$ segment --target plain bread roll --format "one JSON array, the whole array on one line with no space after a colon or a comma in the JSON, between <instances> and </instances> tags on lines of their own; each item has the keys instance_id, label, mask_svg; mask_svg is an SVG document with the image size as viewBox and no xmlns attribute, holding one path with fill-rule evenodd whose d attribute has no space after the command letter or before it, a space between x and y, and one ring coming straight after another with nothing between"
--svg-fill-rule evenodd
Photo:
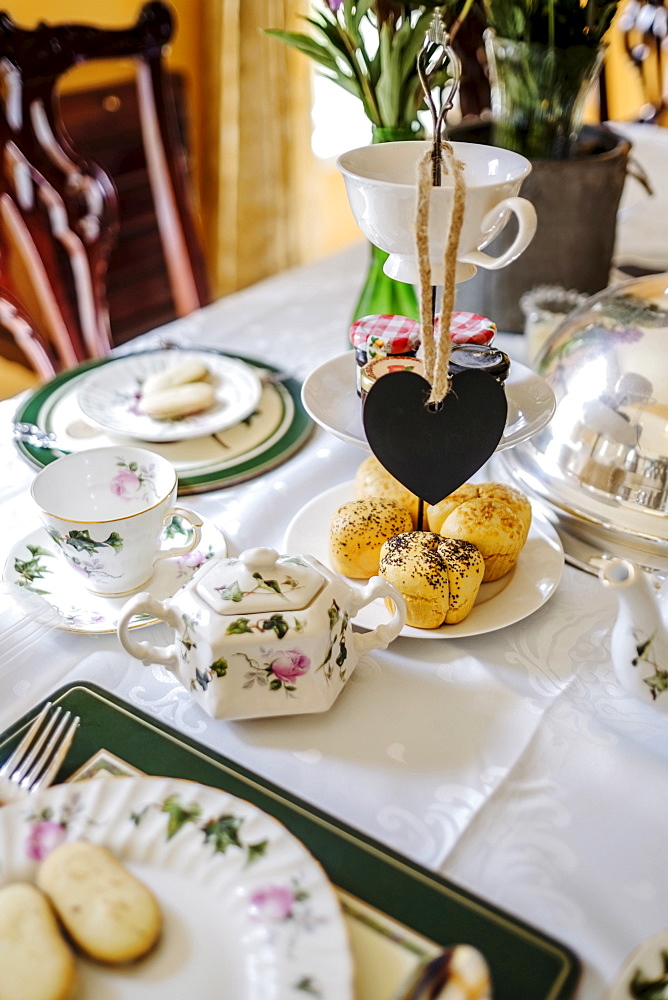
<instances>
[{"instance_id":1,"label":"plain bread roll","mask_svg":"<svg viewBox=\"0 0 668 1000\"><path fill-rule=\"evenodd\" d=\"M457 506L446 518L441 527L441 533L446 537L462 539L473 543L479 550L484 560L485 566L483 582L497 580L506 574L515 564L524 544L525 528L521 518L505 503L499 499L478 497Z\"/></svg>"}]
</instances>

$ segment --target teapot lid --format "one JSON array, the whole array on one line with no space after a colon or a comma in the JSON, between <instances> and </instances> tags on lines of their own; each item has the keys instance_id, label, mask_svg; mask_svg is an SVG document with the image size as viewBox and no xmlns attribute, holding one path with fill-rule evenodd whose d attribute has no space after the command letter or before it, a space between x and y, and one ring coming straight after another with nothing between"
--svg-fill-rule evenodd
<instances>
[{"instance_id":1,"label":"teapot lid","mask_svg":"<svg viewBox=\"0 0 668 1000\"><path fill-rule=\"evenodd\" d=\"M224 558L213 562L198 578L196 589L197 595L218 614L227 615L270 613L281 610L297 611L308 607L325 582L323 575L299 556L280 556L276 550L268 548L254 548L245 551L237 558Z\"/></svg>"}]
</instances>

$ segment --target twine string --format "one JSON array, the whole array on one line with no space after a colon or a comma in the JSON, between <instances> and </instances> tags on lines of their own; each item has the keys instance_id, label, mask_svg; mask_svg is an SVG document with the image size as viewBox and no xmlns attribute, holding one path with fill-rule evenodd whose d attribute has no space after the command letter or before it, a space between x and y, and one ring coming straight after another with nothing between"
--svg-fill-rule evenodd
<instances>
[{"instance_id":1,"label":"twine string","mask_svg":"<svg viewBox=\"0 0 668 1000\"><path fill-rule=\"evenodd\" d=\"M433 185L433 149L429 149L418 163L416 229L416 239L419 275L420 308L425 374L431 388L428 405L438 405L450 389L448 367L451 353L450 322L454 302L457 256L465 206L464 164L456 158L452 145L447 140L441 140L440 153L444 172L453 179L453 195L449 214L443 261L443 291L440 314L438 343L435 337L435 313L433 301L433 286L429 248L429 217L431 189Z\"/></svg>"}]
</instances>

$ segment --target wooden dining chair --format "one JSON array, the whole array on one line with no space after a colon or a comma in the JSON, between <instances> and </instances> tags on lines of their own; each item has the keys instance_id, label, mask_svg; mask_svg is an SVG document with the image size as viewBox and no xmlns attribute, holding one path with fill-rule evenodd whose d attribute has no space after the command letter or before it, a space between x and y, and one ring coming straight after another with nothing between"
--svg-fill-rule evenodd
<instances>
[{"instance_id":1,"label":"wooden dining chair","mask_svg":"<svg viewBox=\"0 0 668 1000\"><path fill-rule=\"evenodd\" d=\"M63 100L58 93L58 80L74 65L94 59L133 58L136 67L137 153L151 192L151 209L163 257L164 286L168 288L174 316L184 316L209 300L209 291L188 178L186 152L179 125L171 79L165 69L162 56L175 28L171 10L156 0L144 6L135 24L128 29L108 30L86 25L39 25L33 29L19 28L5 12L0 17L0 308L30 326L33 335L14 336L14 342L42 378L89 358L102 357L125 336L115 336L108 306L109 263L125 220L119 213L119 196L112 177L85 152L86 137L80 128L75 144L63 120ZM125 270L125 288L116 289L117 302L124 301L125 314L144 309L146 299L136 277L156 283L156 276L139 267ZM0 322L0 329L11 336L16 325ZM162 312L154 325L172 317ZM143 323L150 325L150 316L143 313ZM131 336L142 331L131 326Z\"/></svg>"}]
</instances>

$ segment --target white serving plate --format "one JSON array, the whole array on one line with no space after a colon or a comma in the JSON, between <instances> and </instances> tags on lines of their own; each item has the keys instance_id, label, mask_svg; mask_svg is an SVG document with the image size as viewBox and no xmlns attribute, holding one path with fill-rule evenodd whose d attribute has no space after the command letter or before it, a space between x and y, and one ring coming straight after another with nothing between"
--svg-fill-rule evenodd
<instances>
[{"instance_id":1,"label":"white serving plate","mask_svg":"<svg viewBox=\"0 0 668 1000\"><path fill-rule=\"evenodd\" d=\"M362 422L361 401L356 392L355 352L350 350L325 362L309 374L302 386L302 400L304 407L315 422L344 441L369 450ZM556 405L553 391L545 380L519 362L512 361L508 377L504 384L508 405L508 415L504 432L496 450L501 451L529 438L543 428L551 419Z\"/></svg>"},{"instance_id":2,"label":"white serving plate","mask_svg":"<svg viewBox=\"0 0 668 1000\"><path fill-rule=\"evenodd\" d=\"M252 413L258 405L262 391L261 380L256 370L242 361L206 351L179 351L168 349L144 354L133 354L118 359L91 373L83 380L78 392L78 406L88 418L109 432L153 442L179 441L214 434L238 424ZM204 412L172 420L157 420L140 411L138 407L142 384L148 377L189 361L203 362L214 385L215 403Z\"/></svg>"},{"instance_id":3,"label":"white serving plate","mask_svg":"<svg viewBox=\"0 0 668 1000\"><path fill-rule=\"evenodd\" d=\"M165 921L161 938L149 955L131 966L112 968L77 957L78 995L113 1000L181 1000L185 997L218 1000L222 995L239 1000L265 1000L312 995L328 1000L352 1000L352 966L344 924L337 899L320 865L283 825L253 805L220 790L189 781L160 777L111 777L55 786L0 810L0 884L23 880L33 883L40 860L61 841L85 839L105 846L155 893Z\"/></svg>"},{"instance_id":4,"label":"white serving plate","mask_svg":"<svg viewBox=\"0 0 668 1000\"><path fill-rule=\"evenodd\" d=\"M535 511L527 541L514 568L500 580L482 584L475 606L466 618L458 624L443 625L436 629L420 629L407 625L400 631L402 636L424 639L446 639L461 638L488 633L518 622L540 608L554 593L560 581L564 564L564 552L556 530ZM348 482L332 488L318 495L298 512L287 527L283 543L284 551L309 553L334 570L329 551L329 526L332 515L340 506L354 498L354 483ZM355 618L355 624L370 630L387 620L387 610L380 599L362 609ZM368 581L345 578L354 589L361 589Z\"/></svg>"}]
</instances>

